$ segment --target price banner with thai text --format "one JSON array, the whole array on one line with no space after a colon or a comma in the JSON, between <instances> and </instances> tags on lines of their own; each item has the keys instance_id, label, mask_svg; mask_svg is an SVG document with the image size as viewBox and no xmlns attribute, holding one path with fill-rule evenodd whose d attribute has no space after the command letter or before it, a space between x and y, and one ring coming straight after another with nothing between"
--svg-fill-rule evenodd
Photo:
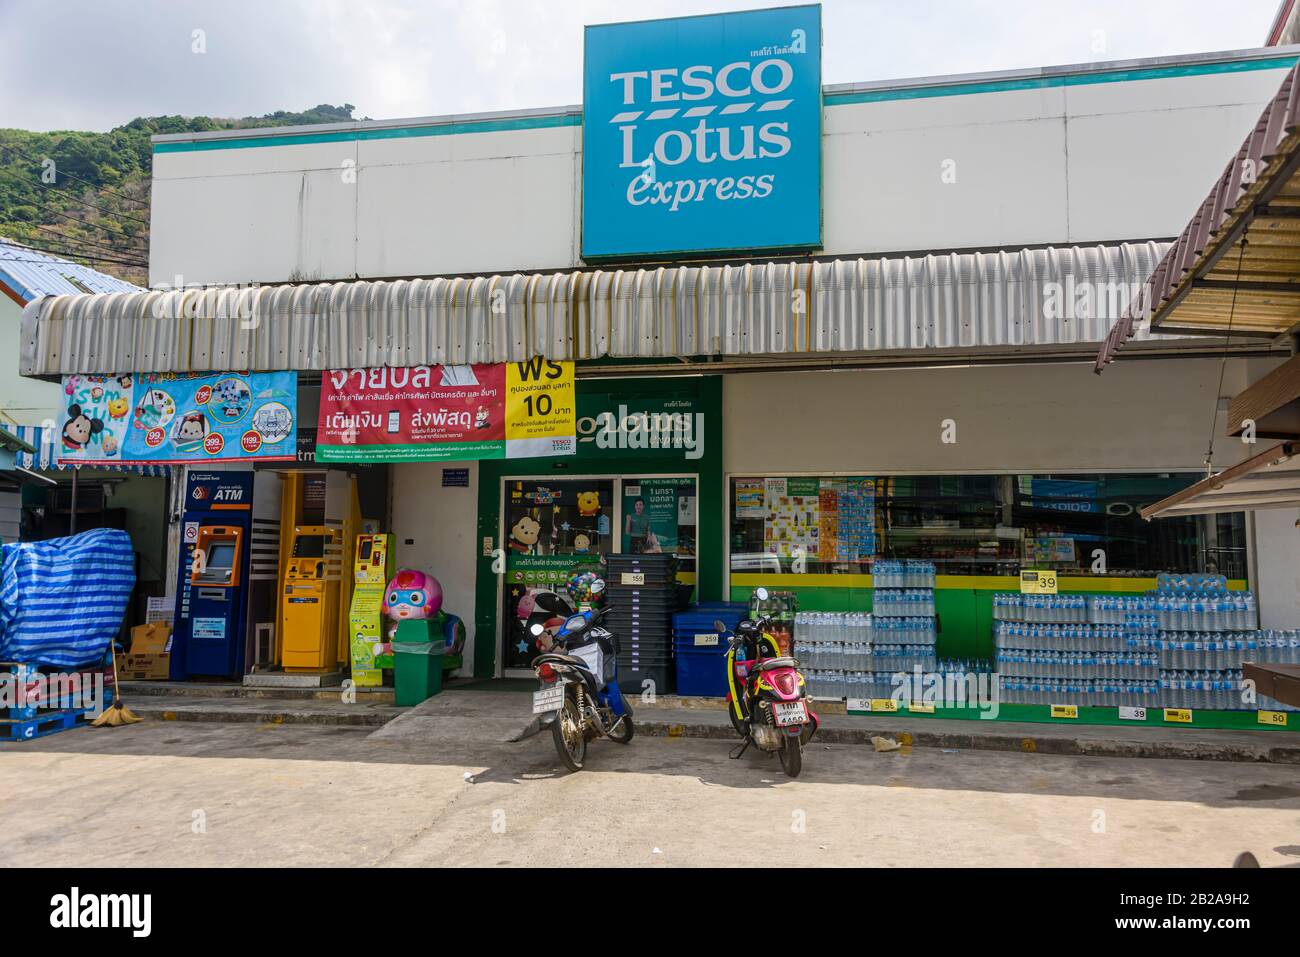
<instances>
[{"instance_id":1,"label":"price banner with thai text","mask_svg":"<svg viewBox=\"0 0 1300 957\"><path fill-rule=\"evenodd\" d=\"M522 363L331 370L323 375L316 452L318 462L394 462L491 459L575 454L576 446L573 364L537 359Z\"/></svg>"}]
</instances>

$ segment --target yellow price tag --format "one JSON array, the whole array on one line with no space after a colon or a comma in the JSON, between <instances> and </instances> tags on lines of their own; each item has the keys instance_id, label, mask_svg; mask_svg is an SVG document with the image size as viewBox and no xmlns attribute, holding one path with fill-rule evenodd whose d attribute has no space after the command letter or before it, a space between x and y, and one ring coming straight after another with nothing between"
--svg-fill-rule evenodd
<instances>
[{"instance_id":1,"label":"yellow price tag","mask_svg":"<svg viewBox=\"0 0 1300 957\"><path fill-rule=\"evenodd\" d=\"M1191 723L1193 715L1192 711L1188 709L1176 709L1164 708L1163 713L1164 721L1174 723Z\"/></svg>"},{"instance_id":2,"label":"yellow price tag","mask_svg":"<svg viewBox=\"0 0 1300 957\"><path fill-rule=\"evenodd\" d=\"M934 704L920 701L911 701L908 705L908 710L917 713L921 713L934 714L936 709Z\"/></svg>"},{"instance_id":3,"label":"yellow price tag","mask_svg":"<svg viewBox=\"0 0 1300 957\"><path fill-rule=\"evenodd\" d=\"M1288 717L1285 712L1267 711L1261 710L1257 712L1257 719L1260 724L1271 726L1285 727L1288 723Z\"/></svg>"},{"instance_id":4,"label":"yellow price tag","mask_svg":"<svg viewBox=\"0 0 1300 957\"><path fill-rule=\"evenodd\" d=\"M874 712L897 712L899 709L898 702L892 699L870 699L870 709Z\"/></svg>"},{"instance_id":5,"label":"yellow price tag","mask_svg":"<svg viewBox=\"0 0 1300 957\"><path fill-rule=\"evenodd\" d=\"M1078 707L1075 705L1051 705L1051 717L1063 719L1078 719Z\"/></svg>"},{"instance_id":6,"label":"yellow price tag","mask_svg":"<svg viewBox=\"0 0 1300 957\"><path fill-rule=\"evenodd\" d=\"M1023 570L1020 576L1020 590L1022 594L1058 594L1057 572L1049 570Z\"/></svg>"}]
</instances>

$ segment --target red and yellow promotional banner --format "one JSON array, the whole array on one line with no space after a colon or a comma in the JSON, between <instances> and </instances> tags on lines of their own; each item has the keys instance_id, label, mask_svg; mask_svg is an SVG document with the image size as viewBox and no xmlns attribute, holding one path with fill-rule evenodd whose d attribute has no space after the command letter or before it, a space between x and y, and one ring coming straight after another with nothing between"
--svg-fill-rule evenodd
<instances>
[{"instance_id":1,"label":"red and yellow promotional banner","mask_svg":"<svg viewBox=\"0 0 1300 957\"><path fill-rule=\"evenodd\" d=\"M318 462L393 462L484 459L567 455L576 453L576 421L573 364L536 358L522 363L332 370L323 375L316 452Z\"/></svg>"}]
</instances>

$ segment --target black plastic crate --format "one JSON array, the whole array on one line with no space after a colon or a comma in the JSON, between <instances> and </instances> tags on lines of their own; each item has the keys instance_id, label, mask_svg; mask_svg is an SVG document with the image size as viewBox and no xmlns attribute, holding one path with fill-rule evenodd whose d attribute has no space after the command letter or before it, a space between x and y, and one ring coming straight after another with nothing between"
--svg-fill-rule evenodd
<instances>
[{"instance_id":1,"label":"black plastic crate","mask_svg":"<svg viewBox=\"0 0 1300 957\"><path fill-rule=\"evenodd\" d=\"M677 557L671 553L630 553L612 553L605 556L606 565L611 570L621 570L625 568L636 567L656 568L663 567L677 567Z\"/></svg>"},{"instance_id":2,"label":"black plastic crate","mask_svg":"<svg viewBox=\"0 0 1300 957\"><path fill-rule=\"evenodd\" d=\"M676 690L676 667L670 664L647 666L633 669L620 663L618 681L621 690L632 695L638 695L647 690L642 683L649 680L654 682L654 693L659 694L671 694Z\"/></svg>"},{"instance_id":3,"label":"black plastic crate","mask_svg":"<svg viewBox=\"0 0 1300 957\"><path fill-rule=\"evenodd\" d=\"M660 588L641 586L630 587L624 588L608 588L607 597L610 604L617 602L632 602L643 603L652 602L677 605L678 599L678 594L675 586Z\"/></svg>"},{"instance_id":4,"label":"black plastic crate","mask_svg":"<svg viewBox=\"0 0 1300 957\"><path fill-rule=\"evenodd\" d=\"M664 642L658 639L648 640L629 639L625 638L620 641L619 649L622 654L646 653L665 655L671 655L675 646L670 642Z\"/></svg>"},{"instance_id":5,"label":"black plastic crate","mask_svg":"<svg viewBox=\"0 0 1300 957\"><path fill-rule=\"evenodd\" d=\"M622 626L612 626L608 629L623 640L655 640L667 643L672 643L674 637L669 629L657 626L630 623Z\"/></svg>"}]
</instances>

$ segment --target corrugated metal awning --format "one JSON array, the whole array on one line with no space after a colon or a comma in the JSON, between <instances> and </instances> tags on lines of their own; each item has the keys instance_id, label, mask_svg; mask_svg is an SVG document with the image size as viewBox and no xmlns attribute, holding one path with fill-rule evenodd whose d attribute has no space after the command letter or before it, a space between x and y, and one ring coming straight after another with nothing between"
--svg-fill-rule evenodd
<instances>
[{"instance_id":1,"label":"corrugated metal awning","mask_svg":"<svg viewBox=\"0 0 1300 957\"><path fill-rule=\"evenodd\" d=\"M20 369L25 375L232 370L301 370L520 361L537 354L553 359L878 353L961 349L1008 352L1028 346L1087 346L1100 341L1167 247L1148 243L890 258L506 275L51 297L33 302L24 311ZM1083 309L1075 289L1096 290Z\"/></svg>"},{"instance_id":2,"label":"corrugated metal awning","mask_svg":"<svg viewBox=\"0 0 1300 957\"><path fill-rule=\"evenodd\" d=\"M1300 324L1300 158L1300 68L1299 63L1291 71L1180 236L1162 258L1142 290L1108 334L1097 356L1095 370L1100 373L1133 336L1144 333L1148 326L1158 331L1272 337L1292 331Z\"/></svg>"},{"instance_id":3,"label":"corrugated metal awning","mask_svg":"<svg viewBox=\"0 0 1300 957\"><path fill-rule=\"evenodd\" d=\"M1300 506L1300 460L1295 457L1300 451L1300 443L1286 442L1274 446L1238 464L1200 481L1177 493L1142 509L1140 513L1144 519Z\"/></svg>"}]
</instances>

